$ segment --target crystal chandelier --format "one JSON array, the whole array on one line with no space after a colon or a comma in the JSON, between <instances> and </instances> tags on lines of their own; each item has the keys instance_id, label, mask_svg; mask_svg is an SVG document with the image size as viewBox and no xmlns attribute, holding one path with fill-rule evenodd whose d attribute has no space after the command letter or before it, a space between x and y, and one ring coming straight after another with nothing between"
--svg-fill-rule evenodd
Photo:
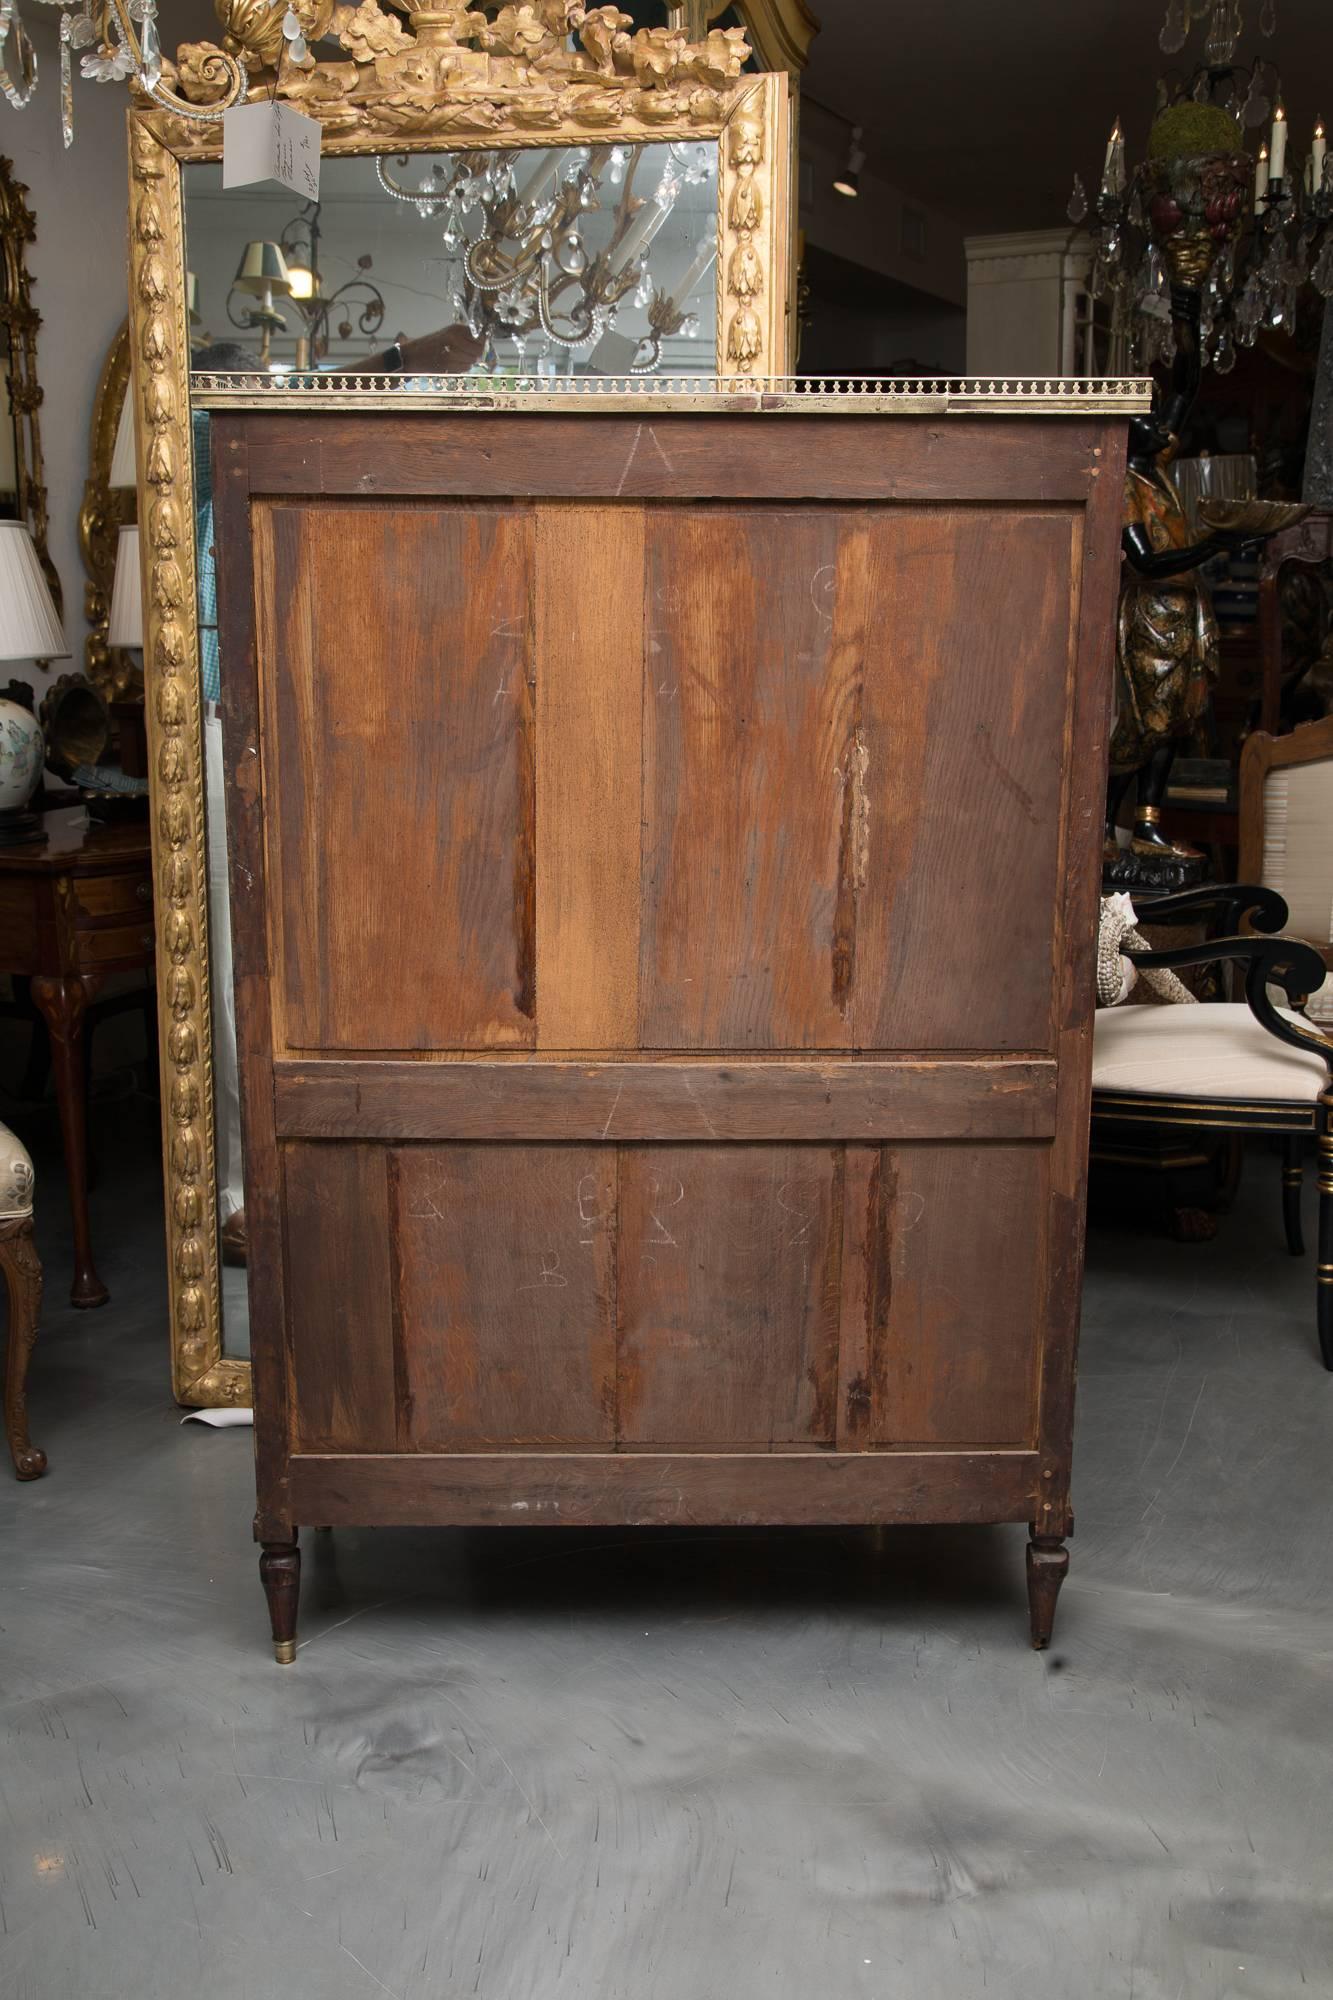
<instances>
[{"instance_id":1,"label":"crystal chandelier","mask_svg":"<svg viewBox=\"0 0 1333 2000\"><path fill-rule=\"evenodd\" d=\"M246 93L246 72L238 60L212 49L202 58L203 68L221 94L206 106L182 99L164 82L156 0L38 0L60 10L61 85L60 90L62 131L66 148L72 143L74 130L73 55L81 50L80 74L98 82L134 82L143 94L185 119L211 123ZM36 52L15 0L0 0L0 88L14 109L23 109L32 100L39 78Z\"/></svg>"},{"instance_id":2,"label":"crystal chandelier","mask_svg":"<svg viewBox=\"0 0 1333 2000\"><path fill-rule=\"evenodd\" d=\"M1202 60L1187 74L1161 79L1147 159L1128 171L1120 122L1112 130L1089 226L1094 248L1088 291L1108 309L1112 344L1138 370L1169 362L1176 348L1169 295L1172 283L1202 292L1202 360L1223 374L1235 366L1237 348L1253 346L1262 328L1293 329L1300 291L1311 281L1325 299L1333 294L1333 180L1322 119L1315 125L1309 155L1299 161L1291 147L1276 66L1265 58L1239 63L1236 52L1244 29L1244 0L1168 0L1158 45L1170 57L1185 51L1196 27L1203 22ZM1076 227L1088 222L1090 203L1077 175L1067 214ZM1276 0L1261 0L1257 26L1266 39L1276 32Z\"/></svg>"},{"instance_id":3,"label":"crystal chandelier","mask_svg":"<svg viewBox=\"0 0 1333 2000\"><path fill-rule=\"evenodd\" d=\"M413 186L398 178L410 163L406 157L377 159L377 177L388 194L415 207L423 221L439 225L445 254L457 261L453 311L475 337L510 344L521 367L591 349L616 329L617 318L630 301L646 313L648 332L634 340L622 372L646 374L660 366L664 339L698 330L688 302L715 256L714 230L679 283L669 292L656 284L647 267L650 248L685 186L702 184L715 173L714 149L695 143L653 147L667 157L651 193L635 192L647 149L641 144L564 147L535 155L520 149L460 155L433 164ZM594 250L585 233L591 216L609 213L609 236Z\"/></svg>"}]
</instances>

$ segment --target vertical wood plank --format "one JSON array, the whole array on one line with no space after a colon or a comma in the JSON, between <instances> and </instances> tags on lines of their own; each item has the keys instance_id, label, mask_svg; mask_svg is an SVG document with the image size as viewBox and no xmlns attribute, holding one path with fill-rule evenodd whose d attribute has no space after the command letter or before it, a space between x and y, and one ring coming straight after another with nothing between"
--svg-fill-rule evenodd
<instances>
[{"instance_id":1,"label":"vertical wood plank","mask_svg":"<svg viewBox=\"0 0 1333 2000\"><path fill-rule=\"evenodd\" d=\"M1050 1157L1048 1282L1042 1312L1039 1445L1043 1462L1039 1495L1034 1497L1032 1524L1038 1533L1062 1536L1072 1528L1070 1489L1077 1351L1083 1274L1098 902L1112 694L1114 634L1119 575L1110 553L1118 542L1127 442L1124 425L1106 421L1095 439L1089 498L1078 546L1080 562L1068 609L1075 641L1062 814L1065 841L1054 996L1059 1067L1057 1130Z\"/></svg>"},{"instance_id":2,"label":"vertical wood plank","mask_svg":"<svg viewBox=\"0 0 1333 2000\"><path fill-rule=\"evenodd\" d=\"M881 510L873 525L872 633L867 652L862 742L869 815L860 898L853 1010L857 1045L877 1049L1046 1049L1050 1044L1062 770L1070 664L1071 512L911 507Z\"/></svg>"},{"instance_id":3,"label":"vertical wood plank","mask_svg":"<svg viewBox=\"0 0 1333 2000\"><path fill-rule=\"evenodd\" d=\"M1050 1149L1042 1144L956 1143L886 1148L874 1240L866 1246L878 1331L871 1348L868 1442L881 1447L1032 1447L1037 1423L1037 1374L1047 1273L1046 1240Z\"/></svg>"},{"instance_id":4,"label":"vertical wood plank","mask_svg":"<svg viewBox=\"0 0 1333 2000\"><path fill-rule=\"evenodd\" d=\"M248 419L217 420L213 454L219 617L227 648L227 673L221 690L224 749L228 778L226 805L234 987L248 1241L247 1277L257 1478L256 1531L279 1540L291 1532L288 1449L295 1416L288 1375L285 1318L285 1267L280 1202L280 1171L271 1076L272 1038L268 908L270 889L263 861L266 794L256 636L256 573L262 578L263 539L258 533L252 546ZM208 968L202 961L192 969L173 967L173 981L207 980ZM204 1198L213 1203L217 1190L208 1187Z\"/></svg>"},{"instance_id":5,"label":"vertical wood plank","mask_svg":"<svg viewBox=\"0 0 1333 2000\"><path fill-rule=\"evenodd\" d=\"M552 503L537 511L534 597L536 704L538 1046L567 1051L630 1048L637 1042L644 620L644 513L629 504L589 507Z\"/></svg>"},{"instance_id":6,"label":"vertical wood plank","mask_svg":"<svg viewBox=\"0 0 1333 2000\"><path fill-rule=\"evenodd\" d=\"M866 636L866 530L860 518L836 510L653 509L648 529L649 665L645 696L644 795L645 843L640 1006L645 1048L792 1049L842 1046L851 1041L838 931L865 824L859 784L858 689Z\"/></svg>"},{"instance_id":7,"label":"vertical wood plank","mask_svg":"<svg viewBox=\"0 0 1333 2000\"><path fill-rule=\"evenodd\" d=\"M292 1374L296 1405L295 1448L305 1450L382 1452L396 1449L397 1415L386 1149L380 1146L299 1144L282 1148Z\"/></svg>"},{"instance_id":8,"label":"vertical wood plank","mask_svg":"<svg viewBox=\"0 0 1333 2000\"><path fill-rule=\"evenodd\" d=\"M873 1413L883 1397L884 1323L891 1292L887 1258L888 1235L884 1225L885 1153L882 1147L850 1146L846 1147L841 1224L839 1370L836 1443L840 1450L865 1449L872 1440Z\"/></svg>"},{"instance_id":9,"label":"vertical wood plank","mask_svg":"<svg viewBox=\"0 0 1333 2000\"><path fill-rule=\"evenodd\" d=\"M841 1150L819 1146L628 1146L620 1149L618 1437L626 1446L685 1444L751 1451L833 1444L837 1369L841 1188Z\"/></svg>"},{"instance_id":10,"label":"vertical wood plank","mask_svg":"<svg viewBox=\"0 0 1333 2000\"><path fill-rule=\"evenodd\" d=\"M395 1230L405 1444L416 1451L530 1447L611 1446L614 1438L614 1244L616 1225L614 1153L612 1148L458 1144L400 1150L395 1154Z\"/></svg>"},{"instance_id":11,"label":"vertical wood plank","mask_svg":"<svg viewBox=\"0 0 1333 2000\"><path fill-rule=\"evenodd\" d=\"M530 516L502 509L309 503L271 508L275 638L261 659L278 766L275 805L285 1027L292 1048L437 1050L534 1044L535 895Z\"/></svg>"}]
</instances>

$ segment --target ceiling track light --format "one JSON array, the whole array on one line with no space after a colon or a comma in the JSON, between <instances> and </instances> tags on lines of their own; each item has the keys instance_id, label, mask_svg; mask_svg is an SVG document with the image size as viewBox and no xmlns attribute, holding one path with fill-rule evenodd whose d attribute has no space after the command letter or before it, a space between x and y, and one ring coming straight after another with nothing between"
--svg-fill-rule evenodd
<instances>
[{"instance_id":1,"label":"ceiling track light","mask_svg":"<svg viewBox=\"0 0 1333 2000\"><path fill-rule=\"evenodd\" d=\"M863 129L859 124L852 128L850 142L845 167L835 178L833 184L835 192L847 198L856 198L860 192L860 177L866 163L866 154L862 145Z\"/></svg>"}]
</instances>

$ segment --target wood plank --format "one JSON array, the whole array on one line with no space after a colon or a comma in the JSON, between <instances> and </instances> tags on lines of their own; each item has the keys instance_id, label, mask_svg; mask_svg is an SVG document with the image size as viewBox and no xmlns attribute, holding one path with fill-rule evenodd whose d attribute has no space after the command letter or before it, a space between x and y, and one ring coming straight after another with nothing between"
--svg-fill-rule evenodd
<instances>
[{"instance_id":1,"label":"wood plank","mask_svg":"<svg viewBox=\"0 0 1333 2000\"><path fill-rule=\"evenodd\" d=\"M1057 1072L1052 1061L1007 1060L931 1062L634 1062L572 1063L552 1061L279 1061L273 1065L277 1128L287 1139L540 1140L556 1134L571 1141L739 1140L877 1141L942 1138L1015 1139L1051 1136Z\"/></svg>"},{"instance_id":2,"label":"wood plank","mask_svg":"<svg viewBox=\"0 0 1333 2000\"><path fill-rule=\"evenodd\" d=\"M460 1526L840 1525L854 1523L985 1523L1029 1519L1036 1500L1039 1461L1033 1453L803 1453L779 1454L583 1454L388 1456L297 1456L290 1462L293 1503L300 1519L334 1525L407 1526L445 1522Z\"/></svg>"},{"instance_id":3,"label":"wood plank","mask_svg":"<svg viewBox=\"0 0 1333 2000\"><path fill-rule=\"evenodd\" d=\"M1041 1320L1047 1277L1046 1227L1050 1155L1048 1147L954 1144L885 1148L866 1244L868 1341L851 1349L843 1370L856 1363L868 1384L868 1410L858 1440L867 1447L1029 1448L1035 1443Z\"/></svg>"},{"instance_id":4,"label":"wood plank","mask_svg":"<svg viewBox=\"0 0 1333 2000\"><path fill-rule=\"evenodd\" d=\"M602 1443L608 1449L614 1441L614 1248L616 1221L614 1152L557 1145L528 1147L455 1145L397 1152L395 1231L403 1381L406 1392L403 1446L414 1451Z\"/></svg>"},{"instance_id":5,"label":"wood plank","mask_svg":"<svg viewBox=\"0 0 1333 2000\"><path fill-rule=\"evenodd\" d=\"M1032 1523L1039 1532L1060 1536L1072 1531L1071 1476L1077 1351L1083 1280L1098 900L1114 662L1115 616L1120 576L1107 555L1119 536L1127 439L1123 425L1107 423L1093 450L1098 465L1083 526L1080 567L1067 611L1075 638L1075 669L1069 709L1061 822L1064 834L1056 971L1057 1050L1059 1058L1058 1119L1051 1155L1048 1212L1048 1280L1041 1321L1039 1432L1043 1463L1042 1495Z\"/></svg>"},{"instance_id":6,"label":"wood plank","mask_svg":"<svg viewBox=\"0 0 1333 2000\"><path fill-rule=\"evenodd\" d=\"M787 415L767 419L726 413L602 415L585 407L575 414L431 412L277 413L246 418L255 493L360 497L563 498L596 502L705 499L948 502L1002 501L1028 505L1086 501L1102 426L1096 418Z\"/></svg>"},{"instance_id":7,"label":"wood plank","mask_svg":"<svg viewBox=\"0 0 1333 2000\"><path fill-rule=\"evenodd\" d=\"M1047 1049L1052 1046L1054 933L1059 877L1062 770L1072 649L1068 608L1076 521L1069 513L950 508L893 510L876 515L872 528L872 643L867 660L861 740L869 820L857 907L853 1015L857 1045L871 1049Z\"/></svg>"},{"instance_id":8,"label":"wood plank","mask_svg":"<svg viewBox=\"0 0 1333 2000\"><path fill-rule=\"evenodd\" d=\"M524 1046L534 1042L534 808L530 614L532 520L508 510L471 507L385 507L363 503L270 508L277 638L260 665L270 696L272 814L276 817L285 1030L293 1048L404 1048Z\"/></svg>"},{"instance_id":9,"label":"wood plank","mask_svg":"<svg viewBox=\"0 0 1333 2000\"><path fill-rule=\"evenodd\" d=\"M867 640L866 518L836 510L673 508L650 516L647 544L651 663L644 705L644 869L640 975L642 1043L652 1049L787 1049L844 1047L852 1042L840 952L841 880L862 833L858 766L860 685Z\"/></svg>"},{"instance_id":10,"label":"wood plank","mask_svg":"<svg viewBox=\"0 0 1333 2000\"><path fill-rule=\"evenodd\" d=\"M619 1171L617 1438L623 1444L673 1444L768 1451L796 1444L827 1447L833 1443L837 1370L842 1158L834 1148L714 1146L621 1148Z\"/></svg>"},{"instance_id":11,"label":"wood plank","mask_svg":"<svg viewBox=\"0 0 1333 2000\"><path fill-rule=\"evenodd\" d=\"M874 1373L883 1356L883 1316L888 1307L889 1289L882 1266L887 1243L882 1220L883 1147L848 1146L845 1153L840 1278L840 1328L836 1442L839 1450L858 1450L870 1443L873 1411L883 1386Z\"/></svg>"},{"instance_id":12,"label":"wood plank","mask_svg":"<svg viewBox=\"0 0 1333 2000\"><path fill-rule=\"evenodd\" d=\"M539 510L536 526L535 622L538 865L536 916L539 1047L566 1050L631 1048L637 1043L642 701L644 666L644 525L642 509L626 506L579 507L554 504Z\"/></svg>"},{"instance_id":13,"label":"wood plank","mask_svg":"<svg viewBox=\"0 0 1333 2000\"><path fill-rule=\"evenodd\" d=\"M248 463L244 432L234 423L218 423L213 453L218 605L228 664L221 705L227 784L226 809L237 1055L246 1197L248 1302L257 1489L256 1534L281 1541L292 1532L287 1460L295 1414L289 1378L285 1312L286 1267L280 1197L280 1167L271 1076L272 1034L268 904L271 892L264 865L264 799L256 628L256 575L265 553L259 542L252 546ZM198 965L167 972L159 998L188 990ZM203 1200L211 1205L217 1190L206 1187ZM178 1320L172 1329L179 1342L184 1331Z\"/></svg>"},{"instance_id":14,"label":"wood plank","mask_svg":"<svg viewBox=\"0 0 1333 2000\"><path fill-rule=\"evenodd\" d=\"M383 1148L364 1146L322 1147L298 1145L283 1147L282 1168L294 1410L293 1448L321 1451L391 1451L398 1442L387 1154Z\"/></svg>"}]
</instances>

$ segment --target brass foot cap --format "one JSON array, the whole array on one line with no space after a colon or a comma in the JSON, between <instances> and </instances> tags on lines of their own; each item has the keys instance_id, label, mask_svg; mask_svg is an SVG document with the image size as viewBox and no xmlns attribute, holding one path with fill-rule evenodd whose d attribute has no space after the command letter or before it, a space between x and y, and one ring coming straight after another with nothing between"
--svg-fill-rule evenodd
<instances>
[{"instance_id":1,"label":"brass foot cap","mask_svg":"<svg viewBox=\"0 0 1333 2000\"><path fill-rule=\"evenodd\" d=\"M288 1665L294 1663L296 1655L296 1644L294 1640L274 1641L274 1656L277 1663L283 1665Z\"/></svg>"}]
</instances>

